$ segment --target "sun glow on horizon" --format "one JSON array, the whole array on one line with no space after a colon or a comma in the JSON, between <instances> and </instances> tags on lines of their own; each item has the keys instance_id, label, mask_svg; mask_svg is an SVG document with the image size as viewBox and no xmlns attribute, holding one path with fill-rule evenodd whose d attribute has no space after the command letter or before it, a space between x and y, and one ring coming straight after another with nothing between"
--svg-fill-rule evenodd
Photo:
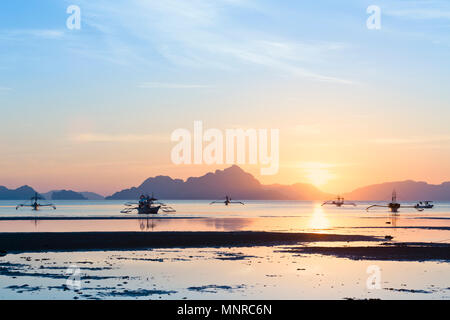
<instances>
[{"instance_id":1,"label":"sun glow on horizon","mask_svg":"<svg viewBox=\"0 0 450 320\"><path fill-rule=\"evenodd\" d=\"M234 162L264 185L279 184L283 185L306 184L330 194L344 194L365 186L392 181L411 180L439 184L450 180L450 91L444 84L450 82L450 67L447 20L440 15L426 15L426 19L419 19L417 12L449 12L449 1L419 1L411 13L409 1L383 1L390 29L368 30L365 25L366 9L354 0L335 8L335 1L285 1L280 5L274 1L229 0L215 1L76 1L82 8L80 30L67 29L67 1L0 1L1 55L0 103L3 112L0 121L0 185L12 188L28 185L42 193L52 190L92 191L107 196L121 190L139 186L147 178L161 175L184 180L224 169L234 164L226 159L226 130L279 130L278 152L272 152L271 138L263 144L260 139L250 148L250 136L245 137L245 160ZM205 128L222 133L222 156L212 152L215 141L220 151L220 139L200 142L203 152L193 164L175 164L171 156L177 142L171 140L171 132L185 128L194 135L194 122L202 121ZM276 162L280 170L272 174L261 174L261 170ZM45 13L45 17L31 14L29 6ZM250 161L249 151L256 149L256 161ZM203 157L207 147L215 157ZM388 30L397 30L386 37L382 35ZM39 62L32 64L28 52ZM237 158L238 149L233 147L233 158ZM260 152L267 147L267 157ZM307 35L302 30L315 30ZM155 115L158 121L148 122Z\"/></svg>"},{"instance_id":2,"label":"sun glow on horizon","mask_svg":"<svg viewBox=\"0 0 450 320\"><path fill-rule=\"evenodd\" d=\"M309 163L305 163L301 166L306 177L310 183L317 187L321 187L327 184L331 180L336 178L336 175L329 170L333 165L323 163L315 162L311 162Z\"/></svg>"}]
</instances>

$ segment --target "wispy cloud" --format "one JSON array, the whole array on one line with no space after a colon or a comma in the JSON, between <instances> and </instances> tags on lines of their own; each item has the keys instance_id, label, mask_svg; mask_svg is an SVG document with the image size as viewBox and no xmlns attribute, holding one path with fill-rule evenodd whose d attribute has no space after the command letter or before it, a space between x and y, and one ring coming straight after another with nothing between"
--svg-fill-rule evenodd
<instances>
[{"instance_id":1,"label":"wispy cloud","mask_svg":"<svg viewBox=\"0 0 450 320\"><path fill-rule=\"evenodd\" d=\"M211 85L195 84L191 84L171 83L151 82L144 82L138 85L138 87L143 89L147 88L152 89L152 88L173 89L194 89L209 88L213 87Z\"/></svg>"},{"instance_id":2,"label":"wispy cloud","mask_svg":"<svg viewBox=\"0 0 450 320\"><path fill-rule=\"evenodd\" d=\"M308 135L317 135L321 133L321 132L320 128L316 125L304 124L300 124L291 128L291 132L295 135L301 135L299 136Z\"/></svg>"},{"instance_id":3,"label":"wispy cloud","mask_svg":"<svg viewBox=\"0 0 450 320\"><path fill-rule=\"evenodd\" d=\"M103 36L103 42L112 54L108 55L96 55L108 57L115 56L118 61L154 60L157 56L170 64L191 68L206 68L226 70L241 70L244 65L259 66L279 73L321 81L345 84L350 84L354 82L339 76L330 75L316 70L318 62L329 61L332 56L346 48L344 44L311 41L307 43L288 39L278 34L272 34L254 27L244 19L236 20L233 14L237 8L253 14L263 11L269 15L270 11L261 9L262 4L247 0L219 0L215 1L203 0L181 1L174 0L158 1L142 1L134 0L113 2L101 0L95 1L81 1L84 13L83 23Z\"/></svg>"},{"instance_id":4,"label":"wispy cloud","mask_svg":"<svg viewBox=\"0 0 450 320\"><path fill-rule=\"evenodd\" d=\"M436 9L421 9L415 8L417 9L406 9L392 10L387 12L388 15L407 18L424 20L433 19L450 19L450 11L443 11Z\"/></svg>"},{"instance_id":5,"label":"wispy cloud","mask_svg":"<svg viewBox=\"0 0 450 320\"><path fill-rule=\"evenodd\" d=\"M64 31L59 30L43 29L37 29L35 30L28 30L27 33L36 37L51 39L53 39L60 38L64 36Z\"/></svg>"},{"instance_id":6,"label":"wispy cloud","mask_svg":"<svg viewBox=\"0 0 450 320\"><path fill-rule=\"evenodd\" d=\"M425 1L414 1L396 2L392 3L390 1L386 3L386 9L384 13L391 16L399 17L407 19L422 20L446 19L450 19L450 4L448 1L434 0L429 0Z\"/></svg>"},{"instance_id":7,"label":"wispy cloud","mask_svg":"<svg viewBox=\"0 0 450 320\"><path fill-rule=\"evenodd\" d=\"M296 76L310 78L318 81L342 83L343 84L351 84L354 82L349 80L330 76L308 70L303 64L308 64L308 62L318 62L325 55L333 51L340 50L346 46L341 44L331 43L301 43L288 41L284 40L275 42L271 41L253 41L246 41L245 46L232 44L212 46L208 45L211 52L226 54L240 61L262 66L273 69Z\"/></svg>"},{"instance_id":8,"label":"wispy cloud","mask_svg":"<svg viewBox=\"0 0 450 320\"><path fill-rule=\"evenodd\" d=\"M388 145L417 144L425 144L439 142L449 142L450 140L450 136L437 136L435 137L421 137L399 138L380 138L371 140L372 143Z\"/></svg>"},{"instance_id":9,"label":"wispy cloud","mask_svg":"<svg viewBox=\"0 0 450 320\"><path fill-rule=\"evenodd\" d=\"M143 142L147 141L152 142L165 142L169 141L169 136L156 135L152 134L113 134L86 133L77 135L71 137L71 140L77 142L91 143L94 142L113 142L117 143L128 142Z\"/></svg>"},{"instance_id":10,"label":"wispy cloud","mask_svg":"<svg viewBox=\"0 0 450 320\"><path fill-rule=\"evenodd\" d=\"M0 38L4 40L22 40L28 38L53 39L61 39L64 35L64 31L56 29L15 29L11 30L4 30L0 32Z\"/></svg>"}]
</instances>

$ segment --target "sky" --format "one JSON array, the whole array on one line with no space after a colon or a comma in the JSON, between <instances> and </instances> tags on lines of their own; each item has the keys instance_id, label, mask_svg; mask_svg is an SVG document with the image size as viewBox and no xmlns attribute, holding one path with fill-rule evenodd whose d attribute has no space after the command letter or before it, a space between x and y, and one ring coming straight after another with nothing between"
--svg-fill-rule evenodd
<instances>
[{"instance_id":1,"label":"sky","mask_svg":"<svg viewBox=\"0 0 450 320\"><path fill-rule=\"evenodd\" d=\"M124 188L138 185L148 177L160 174L178 178L201 175L227 166L218 164L174 165L170 156L175 143L170 140L171 133L178 128L193 130L194 121L202 121L205 128L214 128L224 131L229 128L280 129L279 172L274 175L260 175L260 165L241 165L263 183L311 183L328 192L340 194L368 184L410 179L437 184L450 180L450 2L445 0L350 0L346 1L190 0L119 0L113 1L5 0L0 2L0 184L12 188L27 184L42 192L57 189L97 192L106 195ZM69 29L66 25L69 5L80 6L81 29ZM381 9L381 29L368 29L366 22L370 15L366 10L373 4Z\"/></svg>"}]
</instances>

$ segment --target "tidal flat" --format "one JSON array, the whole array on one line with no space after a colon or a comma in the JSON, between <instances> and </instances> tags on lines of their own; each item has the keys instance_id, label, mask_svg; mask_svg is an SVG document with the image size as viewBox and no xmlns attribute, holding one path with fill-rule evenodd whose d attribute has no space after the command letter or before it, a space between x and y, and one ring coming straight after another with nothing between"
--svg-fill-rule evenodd
<instances>
[{"instance_id":1,"label":"tidal flat","mask_svg":"<svg viewBox=\"0 0 450 320\"><path fill-rule=\"evenodd\" d=\"M122 203L113 201L83 202L68 202L60 201L57 213L42 211L32 216L30 212L16 213L12 203L6 202L0 203L0 299L450 299L449 259L450 231L450 203L438 204L434 210L421 213L404 211L395 216L381 210L368 213L361 209L365 204L349 208L322 208L319 203L296 201L252 201L241 207L210 207L206 201L173 201L178 213L145 218L135 215L124 216L119 213Z\"/></svg>"}]
</instances>

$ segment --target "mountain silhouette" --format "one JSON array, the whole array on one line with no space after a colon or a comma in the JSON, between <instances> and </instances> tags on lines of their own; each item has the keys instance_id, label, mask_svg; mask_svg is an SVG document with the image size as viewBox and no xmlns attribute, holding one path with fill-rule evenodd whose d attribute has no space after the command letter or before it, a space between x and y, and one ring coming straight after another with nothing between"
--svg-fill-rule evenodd
<instances>
[{"instance_id":1,"label":"mountain silhouette","mask_svg":"<svg viewBox=\"0 0 450 320\"><path fill-rule=\"evenodd\" d=\"M53 192L51 196L51 200L86 200L88 199L81 194L77 192L69 190L60 190L62 191L57 191Z\"/></svg>"},{"instance_id":2,"label":"mountain silhouette","mask_svg":"<svg viewBox=\"0 0 450 320\"><path fill-rule=\"evenodd\" d=\"M397 193L397 199L400 201L419 201L423 200L442 201L450 201L450 182L445 182L439 185L435 185L424 182L420 182L409 180L405 181L389 182L362 187L344 195L345 199L360 200L385 201L391 199L391 192L395 189Z\"/></svg>"},{"instance_id":3,"label":"mountain silhouette","mask_svg":"<svg viewBox=\"0 0 450 320\"><path fill-rule=\"evenodd\" d=\"M47 200L101 200L105 198L98 194L91 192L77 192L70 190L55 190L45 193L37 193L42 197ZM25 185L16 189L9 189L4 186L0 186L0 200L27 200L34 196L37 191L29 186Z\"/></svg>"},{"instance_id":4,"label":"mountain silhouette","mask_svg":"<svg viewBox=\"0 0 450 320\"><path fill-rule=\"evenodd\" d=\"M26 185L15 189L9 189L3 186L0 186L0 200L27 200L34 196L36 192L34 189Z\"/></svg>"},{"instance_id":5,"label":"mountain silhouette","mask_svg":"<svg viewBox=\"0 0 450 320\"><path fill-rule=\"evenodd\" d=\"M91 192L78 192L70 190L54 190L41 194L48 200L102 200L105 198L104 197L95 193Z\"/></svg>"},{"instance_id":6,"label":"mountain silhouette","mask_svg":"<svg viewBox=\"0 0 450 320\"><path fill-rule=\"evenodd\" d=\"M280 185L263 185L252 175L235 165L223 170L218 170L211 172L199 177L191 177L184 181L180 179L173 179L167 176L158 176L146 179L140 186L122 190L105 199L119 199L123 200L136 199L142 194L149 194L154 193L156 197L163 199L217 199L229 195L235 199L260 200L266 199L279 200L319 200L329 197L330 195L322 192L313 186L308 184Z\"/></svg>"},{"instance_id":7,"label":"mountain silhouette","mask_svg":"<svg viewBox=\"0 0 450 320\"><path fill-rule=\"evenodd\" d=\"M86 198L89 200L104 200L105 197L99 194L92 192L85 191L83 192L78 192L81 194Z\"/></svg>"},{"instance_id":8,"label":"mountain silhouette","mask_svg":"<svg viewBox=\"0 0 450 320\"><path fill-rule=\"evenodd\" d=\"M334 198L336 196L321 191L311 184L301 183L286 185L279 184L263 185L252 175L243 170L238 166L234 165L223 170L217 170L198 177L191 177L186 180L176 179L166 176L157 176L146 179L141 185L117 192L104 199L117 200L135 200L142 194L149 194L154 193L155 197L163 199L181 199L214 200L230 195L233 199L254 200L323 200ZM442 201L450 201L450 182L446 182L436 185L418 181L407 180L370 185L359 188L347 193L342 194L347 200L366 201L385 201L390 200L392 191L397 190L398 201L419 201L423 200ZM102 200L103 196L90 192L77 192L69 190L55 190L40 195L49 200ZM26 185L16 189L9 189L0 185L0 200L28 200L37 192L31 187Z\"/></svg>"}]
</instances>

